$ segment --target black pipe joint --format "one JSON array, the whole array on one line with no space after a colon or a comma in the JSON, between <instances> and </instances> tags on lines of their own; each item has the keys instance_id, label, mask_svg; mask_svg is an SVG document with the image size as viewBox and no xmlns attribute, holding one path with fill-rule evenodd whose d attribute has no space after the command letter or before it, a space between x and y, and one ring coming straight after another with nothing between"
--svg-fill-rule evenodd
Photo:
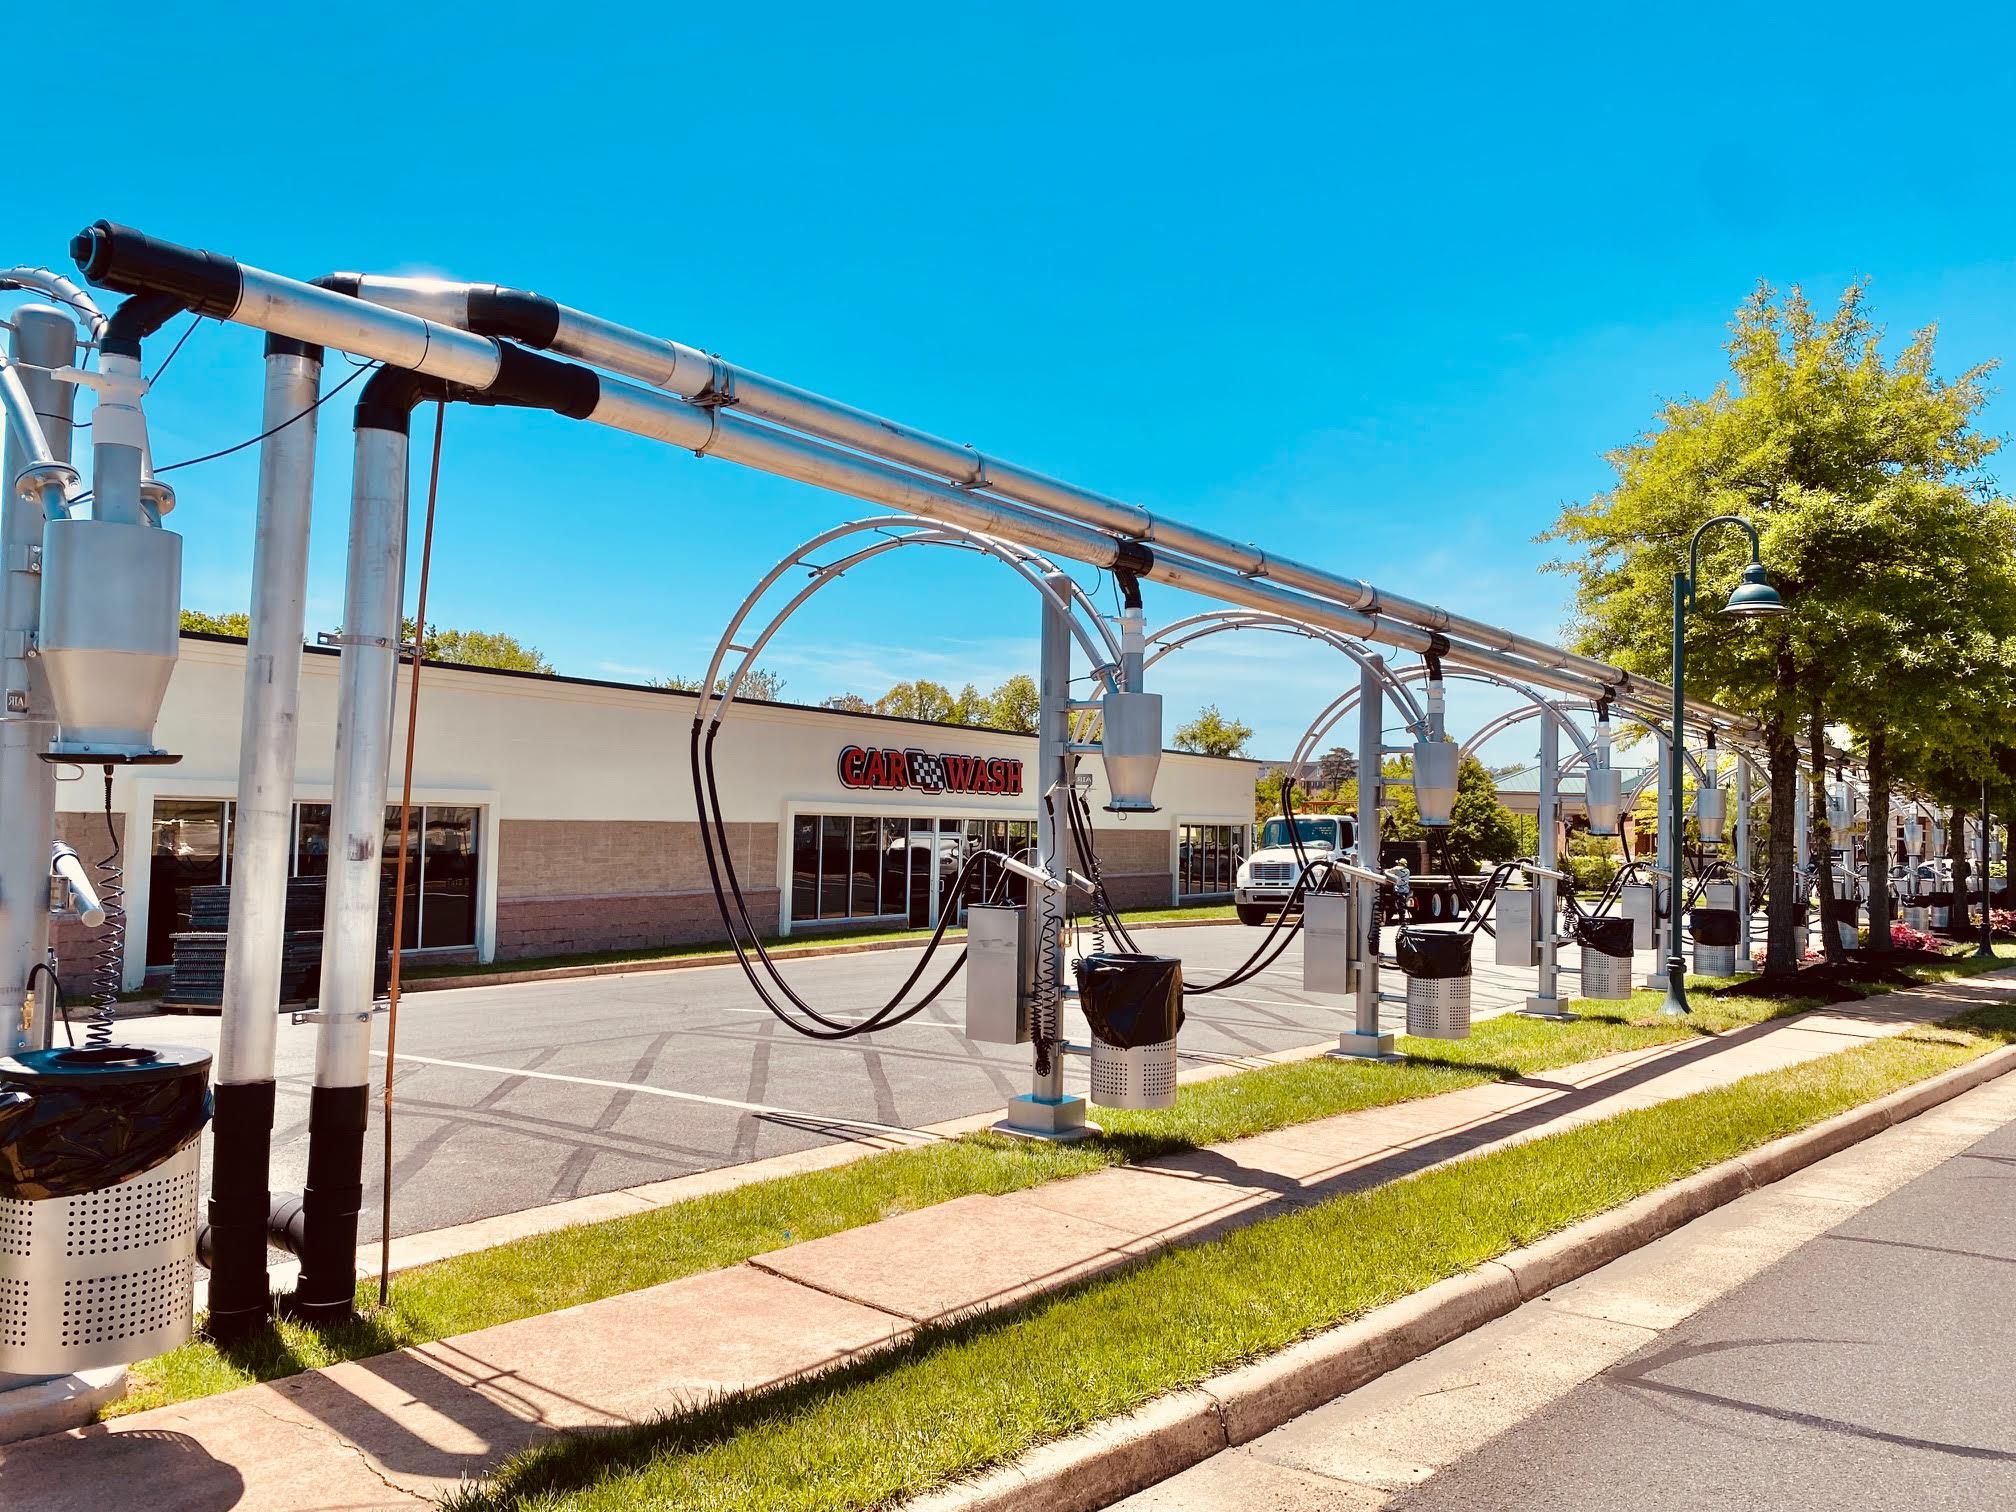
<instances>
[{"instance_id":1,"label":"black pipe joint","mask_svg":"<svg viewBox=\"0 0 2016 1512\"><path fill-rule=\"evenodd\" d=\"M199 1257L210 1269L209 1314L204 1333L222 1344L263 1330L271 1313L272 1301L267 1267L268 1161L275 1108L275 1083L270 1081L214 1087L214 1165L206 1223L197 1236Z\"/></svg>"},{"instance_id":2,"label":"black pipe joint","mask_svg":"<svg viewBox=\"0 0 2016 1512\"><path fill-rule=\"evenodd\" d=\"M311 1091L309 1168L301 1202L299 1255L302 1269L295 1293L280 1304L286 1313L309 1323L341 1322L354 1315L357 1231L362 1199L361 1178L370 1089L361 1087L316 1087ZM265 1232L266 1214L261 1213L261 1230Z\"/></svg>"},{"instance_id":3,"label":"black pipe joint","mask_svg":"<svg viewBox=\"0 0 2016 1512\"><path fill-rule=\"evenodd\" d=\"M139 359L143 340L157 332L169 319L191 307L180 295L157 292L135 294L122 302L109 318L100 339L101 352Z\"/></svg>"},{"instance_id":4,"label":"black pipe joint","mask_svg":"<svg viewBox=\"0 0 2016 1512\"><path fill-rule=\"evenodd\" d=\"M154 238L131 228L100 219L74 236L70 245L71 255L85 278L94 285L130 294L157 293L178 296L184 308L222 318L233 314L242 295L242 275L232 258Z\"/></svg>"}]
</instances>

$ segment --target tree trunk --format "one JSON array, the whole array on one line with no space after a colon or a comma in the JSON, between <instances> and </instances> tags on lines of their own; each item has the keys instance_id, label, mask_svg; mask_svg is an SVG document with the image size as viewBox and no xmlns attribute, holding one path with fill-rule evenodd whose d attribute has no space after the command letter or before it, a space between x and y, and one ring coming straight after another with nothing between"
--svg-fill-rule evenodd
<instances>
[{"instance_id":1,"label":"tree trunk","mask_svg":"<svg viewBox=\"0 0 2016 1512\"><path fill-rule=\"evenodd\" d=\"M1818 906L1825 959L1832 964L1844 964L1845 954L1836 925L1831 826L1828 814L1825 725L1821 709L1817 701L1811 707L1809 715L1809 754L1811 777L1811 830Z\"/></svg>"},{"instance_id":2,"label":"tree trunk","mask_svg":"<svg viewBox=\"0 0 2016 1512\"><path fill-rule=\"evenodd\" d=\"M1867 849L1869 872L1869 951L1881 954L1892 949L1890 930L1893 916L1890 877L1891 856L1890 781L1886 733L1876 730L1868 738L1868 760L1870 791L1870 837Z\"/></svg>"},{"instance_id":3,"label":"tree trunk","mask_svg":"<svg viewBox=\"0 0 2016 1512\"><path fill-rule=\"evenodd\" d=\"M1956 807L1951 815L1947 840L1947 857L1951 865L1951 884L1954 902L1949 914L1948 934L1953 938L1964 940L1968 935L1967 887L1971 874L1965 837L1965 822L1968 810Z\"/></svg>"},{"instance_id":4,"label":"tree trunk","mask_svg":"<svg viewBox=\"0 0 2016 1512\"><path fill-rule=\"evenodd\" d=\"M1767 842L1767 941L1765 973L1771 975L1796 973L1804 949L1798 922L1800 903L1796 880L1796 786L1800 760L1796 741L1780 722L1774 721L1768 732L1767 753L1771 810Z\"/></svg>"}]
</instances>

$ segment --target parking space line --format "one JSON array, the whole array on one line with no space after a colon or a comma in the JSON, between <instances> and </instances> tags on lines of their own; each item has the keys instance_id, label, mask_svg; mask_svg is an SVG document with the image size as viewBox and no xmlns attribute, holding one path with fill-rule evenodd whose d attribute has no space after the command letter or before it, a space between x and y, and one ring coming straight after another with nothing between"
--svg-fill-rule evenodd
<instances>
[{"instance_id":1,"label":"parking space line","mask_svg":"<svg viewBox=\"0 0 2016 1512\"><path fill-rule=\"evenodd\" d=\"M808 1113L791 1109L656 1087L644 1084L467 1062L402 1053L399 1061L487 1073L510 1078L524 1078L603 1088L730 1109L760 1115L768 1115L815 1127L824 1125L865 1130L924 1143L936 1142L942 1137L921 1130L860 1119ZM373 1057L383 1058L384 1052L373 1049Z\"/></svg>"}]
</instances>

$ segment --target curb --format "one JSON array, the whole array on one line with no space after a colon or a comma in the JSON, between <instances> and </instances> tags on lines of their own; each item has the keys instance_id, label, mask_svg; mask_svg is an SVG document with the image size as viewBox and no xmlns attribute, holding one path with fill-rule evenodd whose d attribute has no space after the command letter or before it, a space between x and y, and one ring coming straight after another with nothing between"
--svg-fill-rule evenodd
<instances>
[{"instance_id":1,"label":"curb","mask_svg":"<svg viewBox=\"0 0 2016 1512\"><path fill-rule=\"evenodd\" d=\"M1569 1282L1632 1252L1747 1193L1783 1178L2016 1069L2014 1044L1668 1185L1524 1249L1513 1251L1261 1360L1152 1401L1080 1434L1038 1447L979 1477L904 1503L905 1512L1093 1512L1249 1441Z\"/></svg>"},{"instance_id":2,"label":"curb","mask_svg":"<svg viewBox=\"0 0 2016 1512\"><path fill-rule=\"evenodd\" d=\"M402 996L423 992L727 966L737 965L737 957L729 950L688 956L519 970L402 978ZM884 941L865 941L827 946L809 945L803 948L771 948L769 954L775 960L808 959L914 948L924 943L924 936ZM1236 923L1234 918L1153 920L1132 927L1144 929L1193 928ZM947 932L946 941L964 939L964 932Z\"/></svg>"}]
</instances>

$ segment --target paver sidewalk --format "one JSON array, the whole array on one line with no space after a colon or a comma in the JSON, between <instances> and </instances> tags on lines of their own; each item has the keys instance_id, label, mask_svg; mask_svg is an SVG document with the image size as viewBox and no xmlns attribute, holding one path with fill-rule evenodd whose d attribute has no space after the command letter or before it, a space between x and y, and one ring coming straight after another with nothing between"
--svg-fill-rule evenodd
<instances>
[{"instance_id":1,"label":"paver sidewalk","mask_svg":"<svg viewBox=\"0 0 2016 1512\"><path fill-rule=\"evenodd\" d=\"M554 1431L632 1423L721 1391L758 1387L831 1366L900 1339L919 1323L1013 1302L1175 1244L1414 1172L1484 1149L1561 1130L1839 1051L1925 1021L2016 996L2016 978L1995 976L1935 986L1583 1064L1548 1074L1360 1112L999 1197L971 1196L764 1255L745 1264L474 1333L0 1449L0 1506L90 1512L139 1495L153 1512L209 1512L228 1507L344 1509L417 1507Z\"/></svg>"}]
</instances>

